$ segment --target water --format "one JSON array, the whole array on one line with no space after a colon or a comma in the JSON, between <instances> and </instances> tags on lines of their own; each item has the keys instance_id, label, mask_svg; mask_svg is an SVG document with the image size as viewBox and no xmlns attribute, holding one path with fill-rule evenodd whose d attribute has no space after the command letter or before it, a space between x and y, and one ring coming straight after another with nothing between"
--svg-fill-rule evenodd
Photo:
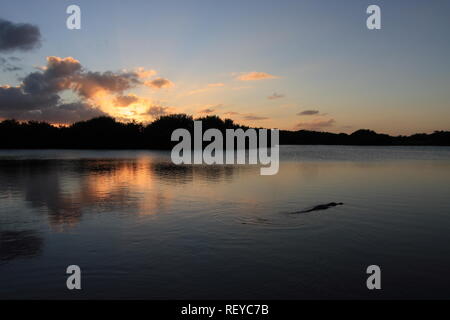
<instances>
[{"instance_id":1,"label":"water","mask_svg":"<svg viewBox=\"0 0 450 320\"><path fill-rule=\"evenodd\" d=\"M173 166L167 152L141 151L52 151L12 150L0 151L0 299L39 298L216 299L393 298L450 298L448 272L450 265L450 148L410 147L282 146L280 172L274 176L260 176L258 166ZM374 292L366 289L366 267L373 264L380 265L382 272L382 290ZM66 267L74 263L82 268L82 291L66 290ZM301 214L291 213L332 201L345 204L327 210Z\"/></svg>"}]
</instances>

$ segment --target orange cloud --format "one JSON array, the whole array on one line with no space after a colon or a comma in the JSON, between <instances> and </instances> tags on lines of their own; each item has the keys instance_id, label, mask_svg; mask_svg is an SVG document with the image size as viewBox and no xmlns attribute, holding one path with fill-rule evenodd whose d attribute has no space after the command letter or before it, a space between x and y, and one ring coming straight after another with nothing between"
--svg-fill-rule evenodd
<instances>
[{"instance_id":1,"label":"orange cloud","mask_svg":"<svg viewBox=\"0 0 450 320\"><path fill-rule=\"evenodd\" d=\"M324 120L320 119L316 119L311 121L298 123L295 127L298 131L298 129L315 130L320 130L324 128L333 126L335 124L335 120L333 119Z\"/></svg>"},{"instance_id":2,"label":"orange cloud","mask_svg":"<svg viewBox=\"0 0 450 320\"><path fill-rule=\"evenodd\" d=\"M157 74L157 71L149 69L148 70L142 67L137 67L134 72L138 75L138 77L142 79L149 78Z\"/></svg>"},{"instance_id":3,"label":"orange cloud","mask_svg":"<svg viewBox=\"0 0 450 320\"><path fill-rule=\"evenodd\" d=\"M227 111L229 112L224 112L223 115L228 116L237 116L242 119L245 120L254 121L267 120L271 118L264 116L259 116L251 113L247 114L243 114L238 112L231 111Z\"/></svg>"},{"instance_id":4,"label":"orange cloud","mask_svg":"<svg viewBox=\"0 0 450 320\"><path fill-rule=\"evenodd\" d=\"M139 99L137 96L133 95L129 94L131 95L118 96L114 101L114 104L119 107L125 107L129 106L129 105L139 101Z\"/></svg>"},{"instance_id":5,"label":"orange cloud","mask_svg":"<svg viewBox=\"0 0 450 320\"><path fill-rule=\"evenodd\" d=\"M217 87L222 87L226 85L223 83L210 83L212 84L208 84L208 87L212 88Z\"/></svg>"},{"instance_id":6,"label":"orange cloud","mask_svg":"<svg viewBox=\"0 0 450 320\"><path fill-rule=\"evenodd\" d=\"M226 85L223 83L210 83L212 84L208 84L205 88L202 88L194 90L188 92L188 95L198 94L201 93L206 92L215 88L225 87L224 86Z\"/></svg>"},{"instance_id":7,"label":"orange cloud","mask_svg":"<svg viewBox=\"0 0 450 320\"><path fill-rule=\"evenodd\" d=\"M249 73L244 73L238 76L237 79L237 80L244 81L252 81L259 80L272 79L276 79L280 77L276 76L263 72L247 72Z\"/></svg>"},{"instance_id":8,"label":"orange cloud","mask_svg":"<svg viewBox=\"0 0 450 320\"><path fill-rule=\"evenodd\" d=\"M225 115L231 115L229 116L234 115L239 115L239 113L238 112L230 111L228 112L222 113Z\"/></svg>"},{"instance_id":9,"label":"orange cloud","mask_svg":"<svg viewBox=\"0 0 450 320\"><path fill-rule=\"evenodd\" d=\"M49 56L45 67L39 68L37 72L31 72L23 78L21 83L18 87L0 86L0 118L15 118L23 120L34 119L47 119L53 122L62 123L69 123L86 119L91 117L107 114L122 119L129 120L134 119L144 121L158 113L160 114L166 109L152 109L150 113L144 114L154 103L149 99L129 93L128 90L144 85L157 89L170 87L174 84L170 80L162 78L150 79L156 74L156 70L148 70L142 67L137 68L132 71L123 70L119 72L108 71L102 72L95 72L84 69L79 61L71 57L63 57ZM64 103L60 93L70 89L77 99L72 103Z\"/></svg>"}]
</instances>

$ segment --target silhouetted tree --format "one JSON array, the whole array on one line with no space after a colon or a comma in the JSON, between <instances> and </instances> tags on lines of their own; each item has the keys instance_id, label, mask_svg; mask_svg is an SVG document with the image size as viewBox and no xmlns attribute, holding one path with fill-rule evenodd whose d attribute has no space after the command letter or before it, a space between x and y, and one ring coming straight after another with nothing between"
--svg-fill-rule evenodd
<instances>
[{"instance_id":1,"label":"silhouetted tree","mask_svg":"<svg viewBox=\"0 0 450 320\"><path fill-rule=\"evenodd\" d=\"M5 120L0 123L0 148L71 148L94 149L171 149L177 142L171 142L171 134L175 129L182 128L187 129L193 137L194 121L193 117L185 114L175 114L162 116L147 125L134 122L126 123L119 122L110 117L100 117L85 121L78 122L66 127L59 127L43 122L30 121L26 122L19 122L15 120ZM337 134L333 133L302 130L296 131L280 130L280 144L312 144L335 145L431 145L450 146L450 131L436 131L431 134L414 134L410 136L399 136L395 137L384 134L379 134L371 130L362 129L356 131L349 135L344 133ZM238 128L247 129L248 127L238 125L229 119L222 120L219 116L207 116L196 119L202 121L203 131L212 128L217 128L223 132L227 129L234 129Z\"/></svg>"}]
</instances>

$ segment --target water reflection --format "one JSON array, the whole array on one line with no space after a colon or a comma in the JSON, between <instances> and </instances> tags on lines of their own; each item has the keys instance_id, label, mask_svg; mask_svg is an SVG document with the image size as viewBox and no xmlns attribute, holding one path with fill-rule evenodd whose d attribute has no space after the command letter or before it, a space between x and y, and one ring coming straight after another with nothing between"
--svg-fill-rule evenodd
<instances>
[{"instance_id":1,"label":"water reflection","mask_svg":"<svg viewBox=\"0 0 450 320\"><path fill-rule=\"evenodd\" d=\"M195 166L175 165L166 160L156 160L151 157L124 159L32 160L0 160L0 195L14 194L14 198L17 202L25 200L28 206L48 215L50 225L57 230L63 230L69 227L77 225L85 212L125 211L130 213L147 214L155 214L163 211L174 196L173 186L182 186L197 181L211 183L230 182L238 171L243 172L249 169L244 166Z\"/></svg>"}]
</instances>

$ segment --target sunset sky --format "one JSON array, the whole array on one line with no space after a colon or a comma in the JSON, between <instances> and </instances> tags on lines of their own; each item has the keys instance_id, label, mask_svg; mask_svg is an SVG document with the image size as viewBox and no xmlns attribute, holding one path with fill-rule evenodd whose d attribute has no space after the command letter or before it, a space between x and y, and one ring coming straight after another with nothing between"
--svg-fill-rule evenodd
<instances>
[{"instance_id":1,"label":"sunset sky","mask_svg":"<svg viewBox=\"0 0 450 320\"><path fill-rule=\"evenodd\" d=\"M450 1L366 1L234 0L126 1L104 0L74 1L5 1L0 6L0 119L43 120L55 123L69 123L107 114L123 121L150 121L161 115L182 112L196 116L218 115L246 125L296 130L307 129L335 132L352 132L363 127L390 134L406 134L450 129ZM382 11L382 30L368 30L366 26L366 8L371 4L378 4ZM71 4L80 5L82 14L82 30L66 29L66 7Z\"/></svg>"}]
</instances>

